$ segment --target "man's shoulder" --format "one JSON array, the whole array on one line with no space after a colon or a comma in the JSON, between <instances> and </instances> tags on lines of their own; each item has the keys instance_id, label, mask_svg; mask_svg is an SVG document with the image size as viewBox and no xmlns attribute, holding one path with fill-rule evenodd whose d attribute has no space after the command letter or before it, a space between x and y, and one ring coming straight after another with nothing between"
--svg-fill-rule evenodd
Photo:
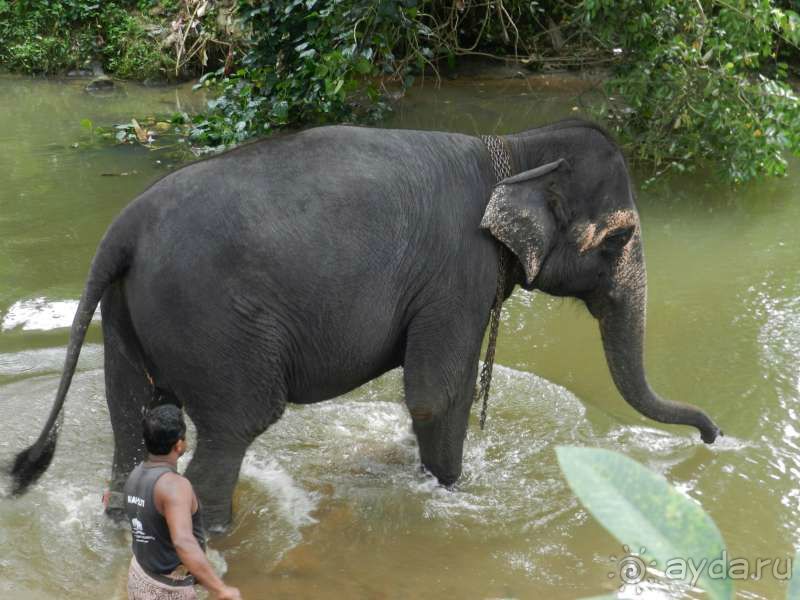
<instances>
[{"instance_id":1,"label":"man's shoulder","mask_svg":"<svg viewBox=\"0 0 800 600\"><path fill-rule=\"evenodd\" d=\"M192 485L188 478L174 471L168 471L159 477L156 483L156 489L160 488L169 491L173 491L180 492L185 490L192 491Z\"/></svg>"},{"instance_id":2,"label":"man's shoulder","mask_svg":"<svg viewBox=\"0 0 800 600\"><path fill-rule=\"evenodd\" d=\"M185 477L175 472L170 471L160 476L155 485L153 492L154 501L159 512L163 514L169 506L188 506L191 508L194 497L194 492L190 481Z\"/></svg>"}]
</instances>

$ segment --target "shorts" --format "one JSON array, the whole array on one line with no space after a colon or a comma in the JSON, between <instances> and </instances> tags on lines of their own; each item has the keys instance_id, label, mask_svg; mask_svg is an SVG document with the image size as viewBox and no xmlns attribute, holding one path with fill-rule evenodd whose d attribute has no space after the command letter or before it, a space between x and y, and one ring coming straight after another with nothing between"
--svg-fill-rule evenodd
<instances>
[{"instance_id":1,"label":"shorts","mask_svg":"<svg viewBox=\"0 0 800 600\"><path fill-rule=\"evenodd\" d=\"M197 596L193 585L170 585L154 578L142 569L135 557L133 557L129 569L127 588L129 600L197 600Z\"/></svg>"}]
</instances>

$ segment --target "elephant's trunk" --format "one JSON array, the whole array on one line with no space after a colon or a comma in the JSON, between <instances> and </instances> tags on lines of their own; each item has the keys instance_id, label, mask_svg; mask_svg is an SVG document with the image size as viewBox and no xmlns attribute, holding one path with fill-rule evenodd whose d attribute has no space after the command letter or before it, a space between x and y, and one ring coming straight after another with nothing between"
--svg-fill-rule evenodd
<instances>
[{"instance_id":1,"label":"elephant's trunk","mask_svg":"<svg viewBox=\"0 0 800 600\"><path fill-rule=\"evenodd\" d=\"M624 283L601 301L589 303L590 310L599 320L606 360L613 379L623 398L642 415L662 423L692 425L700 431L702 440L707 443L713 443L718 435L723 434L712 420L702 410L690 405L661 398L651 388L646 378L644 369L643 348L645 329L646 284L643 261L637 261L638 265L632 269L635 273L628 272Z\"/></svg>"}]
</instances>

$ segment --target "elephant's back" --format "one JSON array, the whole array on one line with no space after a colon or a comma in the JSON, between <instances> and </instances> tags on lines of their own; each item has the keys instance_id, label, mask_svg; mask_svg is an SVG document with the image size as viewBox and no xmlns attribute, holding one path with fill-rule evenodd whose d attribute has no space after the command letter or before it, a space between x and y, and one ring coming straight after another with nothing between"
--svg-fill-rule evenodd
<instances>
[{"instance_id":1,"label":"elephant's back","mask_svg":"<svg viewBox=\"0 0 800 600\"><path fill-rule=\"evenodd\" d=\"M190 264L203 259L222 268L237 262L241 267L274 268L277 276L290 276L301 271L323 278L332 262L348 262L357 267L363 255L387 268L433 243L444 250L467 228L477 228L490 184L475 167L481 159L482 145L477 139L457 134L337 126L320 128L251 144L180 169L156 183L136 201L146 205L146 226L141 228L140 260L148 263L171 258Z\"/></svg>"}]
</instances>

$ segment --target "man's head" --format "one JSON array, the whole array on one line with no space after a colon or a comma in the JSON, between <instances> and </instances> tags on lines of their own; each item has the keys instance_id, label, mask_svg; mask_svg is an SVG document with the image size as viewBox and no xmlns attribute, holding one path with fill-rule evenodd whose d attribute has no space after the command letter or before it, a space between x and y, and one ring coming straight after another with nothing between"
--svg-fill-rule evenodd
<instances>
[{"instance_id":1,"label":"man's head","mask_svg":"<svg viewBox=\"0 0 800 600\"><path fill-rule=\"evenodd\" d=\"M147 411L143 419L143 435L147 451L152 455L161 456L170 454L175 448L180 456L185 452L186 448L185 436L186 432L186 426L181 409L171 404L162 404Z\"/></svg>"}]
</instances>

